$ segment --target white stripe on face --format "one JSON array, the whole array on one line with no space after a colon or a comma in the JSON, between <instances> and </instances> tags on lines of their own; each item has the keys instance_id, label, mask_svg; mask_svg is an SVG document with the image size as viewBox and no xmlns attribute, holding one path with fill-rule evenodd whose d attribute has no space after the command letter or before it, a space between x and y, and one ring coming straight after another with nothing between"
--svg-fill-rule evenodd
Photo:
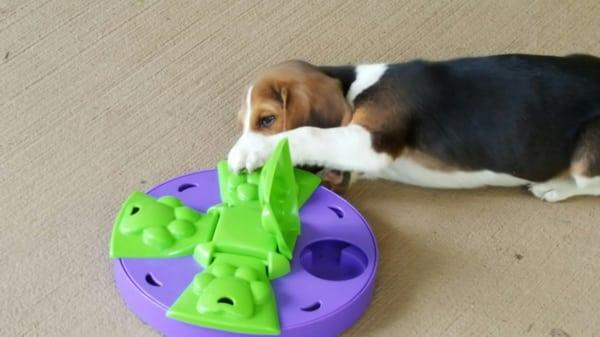
<instances>
[{"instance_id":1,"label":"white stripe on face","mask_svg":"<svg viewBox=\"0 0 600 337\"><path fill-rule=\"evenodd\" d=\"M250 132L251 115L252 111L252 98L251 100L253 86L250 86L247 92L246 97L246 108L244 116L243 127L243 133L246 134Z\"/></svg>"}]
</instances>

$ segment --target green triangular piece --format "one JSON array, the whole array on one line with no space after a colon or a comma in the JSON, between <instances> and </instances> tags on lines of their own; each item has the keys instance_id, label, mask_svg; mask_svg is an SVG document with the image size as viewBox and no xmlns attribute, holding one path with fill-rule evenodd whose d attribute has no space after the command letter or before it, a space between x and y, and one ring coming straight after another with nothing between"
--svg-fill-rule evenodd
<instances>
[{"instance_id":1,"label":"green triangular piece","mask_svg":"<svg viewBox=\"0 0 600 337\"><path fill-rule=\"evenodd\" d=\"M264 228L275 236L280 253L290 259L291 259L296 240L300 232L300 221L298 213L298 186L295 180L295 175L288 144L287 139L284 139L278 144L273 153L272 156L262 168L259 187L261 204L263 208L262 221Z\"/></svg>"},{"instance_id":2,"label":"green triangular piece","mask_svg":"<svg viewBox=\"0 0 600 337\"><path fill-rule=\"evenodd\" d=\"M195 325L237 333L251 334L274 335L280 334L280 329L275 296L265 271L264 265L257 259L250 258L237 255L219 254L209 267L197 275L189 286L180 296L167 312L168 317Z\"/></svg>"},{"instance_id":3,"label":"green triangular piece","mask_svg":"<svg viewBox=\"0 0 600 337\"><path fill-rule=\"evenodd\" d=\"M301 208L306 202L314 192L321 183L321 179L319 176L307 171L298 168L294 168L295 180L298 187L298 207Z\"/></svg>"},{"instance_id":4,"label":"green triangular piece","mask_svg":"<svg viewBox=\"0 0 600 337\"><path fill-rule=\"evenodd\" d=\"M130 195L122 206L114 223L110 246L110 257L115 258L160 258L192 255L196 244L211 240L218 218L218 213L204 214L186 206L177 198L170 196L155 198L140 192L135 192Z\"/></svg>"}]
</instances>

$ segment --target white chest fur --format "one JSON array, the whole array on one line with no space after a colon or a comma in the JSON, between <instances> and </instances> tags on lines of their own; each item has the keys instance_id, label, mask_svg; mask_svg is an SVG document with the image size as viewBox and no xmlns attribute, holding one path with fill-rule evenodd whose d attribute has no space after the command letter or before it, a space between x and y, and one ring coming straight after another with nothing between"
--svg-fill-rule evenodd
<instances>
[{"instance_id":1,"label":"white chest fur","mask_svg":"<svg viewBox=\"0 0 600 337\"><path fill-rule=\"evenodd\" d=\"M387 179L413 185L434 188L472 188L484 186L517 186L527 184L528 181L506 174L492 172L487 170L477 171L439 171L426 168L409 158L403 157L399 157L387 167L381 170L368 175L368 177Z\"/></svg>"}]
</instances>

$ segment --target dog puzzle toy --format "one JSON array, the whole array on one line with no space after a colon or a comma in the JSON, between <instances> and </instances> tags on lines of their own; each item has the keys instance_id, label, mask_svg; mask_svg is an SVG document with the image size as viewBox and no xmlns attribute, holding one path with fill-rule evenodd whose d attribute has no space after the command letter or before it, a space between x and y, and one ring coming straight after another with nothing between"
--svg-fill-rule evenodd
<instances>
[{"instance_id":1,"label":"dog puzzle toy","mask_svg":"<svg viewBox=\"0 0 600 337\"><path fill-rule=\"evenodd\" d=\"M115 260L115 275L118 287L127 304L145 321L169 337L265 335L297 336L316 335L327 337L337 336L358 319L367 306L372 295L377 257L375 240L367 224L358 212L336 195L322 187L317 176L293 167L287 140L282 140L263 168L255 172L235 174L229 170L227 162L219 162L217 170L200 172L174 179L152 189L148 193L134 192L127 199L116 216L109 253Z\"/></svg>"}]
</instances>

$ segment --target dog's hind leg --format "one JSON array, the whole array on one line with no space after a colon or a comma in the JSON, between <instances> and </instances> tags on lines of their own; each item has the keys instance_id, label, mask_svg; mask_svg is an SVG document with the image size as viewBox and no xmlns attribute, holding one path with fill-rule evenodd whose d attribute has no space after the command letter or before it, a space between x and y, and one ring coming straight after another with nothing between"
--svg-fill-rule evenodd
<instances>
[{"instance_id":1,"label":"dog's hind leg","mask_svg":"<svg viewBox=\"0 0 600 337\"><path fill-rule=\"evenodd\" d=\"M571 169L571 173L577 186L582 191L577 195L589 195L600 196L600 118L586 126L579 139Z\"/></svg>"},{"instance_id":2,"label":"dog's hind leg","mask_svg":"<svg viewBox=\"0 0 600 337\"><path fill-rule=\"evenodd\" d=\"M530 189L532 193L541 199L546 201L553 202L561 201L574 196L600 196L600 118L588 124L581 133L578 140L569 172L569 175L562 178L558 178L547 182L533 185Z\"/></svg>"}]
</instances>

